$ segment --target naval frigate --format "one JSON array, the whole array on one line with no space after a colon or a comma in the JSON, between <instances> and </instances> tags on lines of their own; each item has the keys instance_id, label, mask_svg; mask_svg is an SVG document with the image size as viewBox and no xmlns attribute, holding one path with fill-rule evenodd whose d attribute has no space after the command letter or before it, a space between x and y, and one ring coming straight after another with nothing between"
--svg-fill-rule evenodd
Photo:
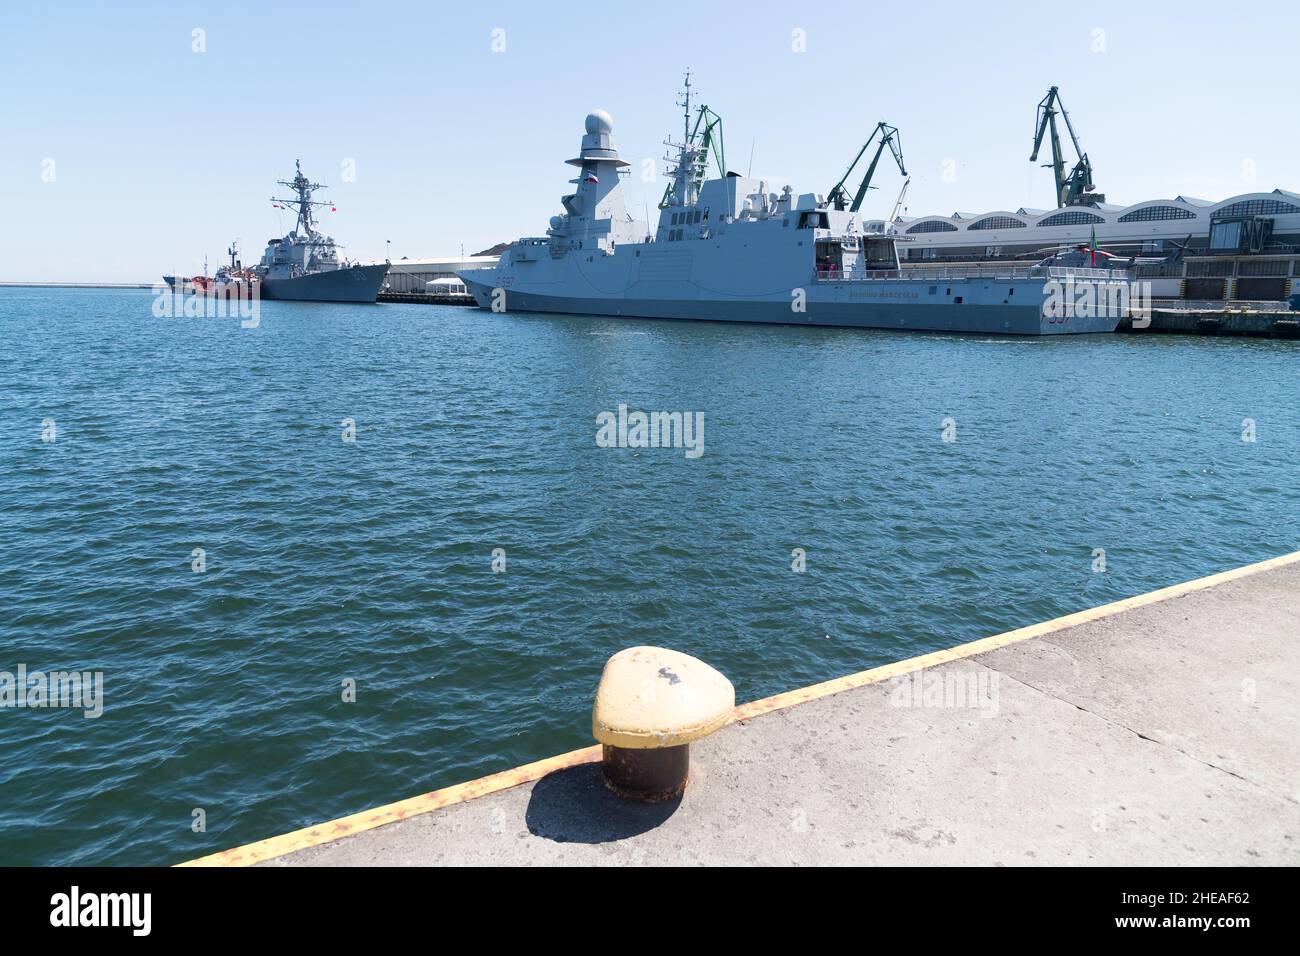
<instances>
[{"instance_id":1,"label":"naval frigate","mask_svg":"<svg viewBox=\"0 0 1300 956\"><path fill-rule=\"evenodd\" d=\"M458 272L480 307L499 312L525 311L641 318L682 319L909 330L1040 335L1044 334L1110 332L1129 315L1130 276L1111 270L1027 263L900 271L897 237L888 226L814 193L769 192L767 182L720 168L718 178L707 178L709 144L699 122L713 113L703 106L692 132L691 86L687 75L684 134L667 171L669 180L654 233L627 211L621 181L629 164L617 153L610 114L598 109L587 115L579 155L566 162L578 169L573 191L561 198L563 212L551 218L545 236L522 238L511 244L494 266Z\"/></svg>"},{"instance_id":2,"label":"naval frigate","mask_svg":"<svg viewBox=\"0 0 1300 956\"><path fill-rule=\"evenodd\" d=\"M234 245L229 251L231 259L229 268L223 267L213 279L196 277L187 280L165 275L167 285L175 288L179 285L190 291L213 294L243 281L256 288L263 299L356 303L374 303L389 268L389 264L363 265L340 258L334 239L316 230L315 207L334 204L313 199L313 194L323 186L307 179L296 161L294 179L277 182L293 191L293 199L271 198L276 207L296 210L297 220L294 228L283 237L270 239L259 264L246 269L237 261Z\"/></svg>"}]
</instances>

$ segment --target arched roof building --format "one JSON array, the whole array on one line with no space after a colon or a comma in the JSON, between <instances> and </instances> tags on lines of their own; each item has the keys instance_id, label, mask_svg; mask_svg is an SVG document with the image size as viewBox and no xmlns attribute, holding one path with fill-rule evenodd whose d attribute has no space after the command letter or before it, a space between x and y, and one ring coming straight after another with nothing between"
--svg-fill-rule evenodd
<instances>
[{"instance_id":1,"label":"arched roof building","mask_svg":"<svg viewBox=\"0 0 1300 956\"><path fill-rule=\"evenodd\" d=\"M1028 256L1041 249L1092 241L1094 233L1098 243L1120 254L1157 254L1185 244L1189 250L1204 254L1294 254L1300 251L1300 194L1275 188L1272 192L1249 193L1214 202L1185 196L1151 200L1125 206L1107 204L1048 210L1022 208L977 214L962 212L947 216L899 217L894 223L897 234L904 240L902 254L906 261L947 261Z\"/></svg>"}]
</instances>

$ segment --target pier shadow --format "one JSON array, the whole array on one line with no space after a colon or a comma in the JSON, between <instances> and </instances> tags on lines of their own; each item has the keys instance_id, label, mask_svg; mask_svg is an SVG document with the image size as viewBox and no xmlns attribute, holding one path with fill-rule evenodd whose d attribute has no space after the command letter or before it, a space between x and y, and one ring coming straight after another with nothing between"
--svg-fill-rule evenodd
<instances>
[{"instance_id":1,"label":"pier shadow","mask_svg":"<svg viewBox=\"0 0 1300 956\"><path fill-rule=\"evenodd\" d=\"M620 798L605 788L600 764L594 762L560 770L543 778L534 785L525 816L526 828L535 836L555 841L595 844L620 840L646 832L660 825L674 813L681 802L681 796L660 803L648 804Z\"/></svg>"}]
</instances>

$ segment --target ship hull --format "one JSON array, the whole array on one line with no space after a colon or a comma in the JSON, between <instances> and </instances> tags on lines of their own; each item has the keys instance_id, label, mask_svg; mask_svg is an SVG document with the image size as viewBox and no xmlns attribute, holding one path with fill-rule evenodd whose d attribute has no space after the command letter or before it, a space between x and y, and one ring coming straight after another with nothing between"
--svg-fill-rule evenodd
<instances>
[{"instance_id":1,"label":"ship hull","mask_svg":"<svg viewBox=\"0 0 1300 956\"><path fill-rule=\"evenodd\" d=\"M260 282L262 298L269 300L282 300L349 303L375 303L389 266L385 265L361 266L311 274L294 278L265 278Z\"/></svg>"},{"instance_id":2,"label":"ship hull","mask_svg":"<svg viewBox=\"0 0 1300 956\"><path fill-rule=\"evenodd\" d=\"M257 282L250 283L246 281L231 282L209 279L204 282L196 282L195 279L166 275L162 277L166 285L173 291L188 294L226 298L251 298L250 288L256 288Z\"/></svg>"},{"instance_id":3,"label":"ship hull","mask_svg":"<svg viewBox=\"0 0 1300 956\"><path fill-rule=\"evenodd\" d=\"M263 279L255 283L260 290L260 298L268 300L334 302L345 303L371 303L375 302L389 267L384 265L350 267L329 272L316 273L291 279ZM228 294L232 286L225 283L211 283L205 288L195 286L192 280L164 275L163 280L170 288L192 294Z\"/></svg>"},{"instance_id":4,"label":"ship hull","mask_svg":"<svg viewBox=\"0 0 1300 956\"><path fill-rule=\"evenodd\" d=\"M814 249L837 241L776 217L763 221L725 223L718 235L690 241L676 240L618 244L613 250L556 249L552 241L523 240L513 245L495 266L457 273L481 307L499 311L544 312L636 318L696 320L914 331L1017 335L1050 335L1113 332L1128 313L1127 307L1095 308L1100 303L1112 303L1129 285L1095 271L1041 269L1025 265L998 271L900 273L895 269L816 269Z\"/></svg>"},{"instance_id":5,"label":"ship hull","mask_svg":"<svg viewBox=\"0 0 1300 956\"><path fill-rule=\"evenodd\" d=\"M912 280L814 284L808 291L803 311L794 311L789 295L773 299L734 297L725 299L631 296L596 298L533 290L522 284L496 292L498 287L464 273L460 274L481 308L492 309L494 297L504 306L497 311L559 313L610 317L733 322L894 330L1019 335L1087 334L1113 332L1119 323L1120 316L1047 316L1043 307L1043 283L1021 280L1013 283L1022 300L1016 304L1000 299L1006 290L998 290L999 302L985 302L993 284L987 280L944 282L945 302L925 302L932 284ZM888 301L869 301L872 296Z\"/></svg>"}]
</instances>

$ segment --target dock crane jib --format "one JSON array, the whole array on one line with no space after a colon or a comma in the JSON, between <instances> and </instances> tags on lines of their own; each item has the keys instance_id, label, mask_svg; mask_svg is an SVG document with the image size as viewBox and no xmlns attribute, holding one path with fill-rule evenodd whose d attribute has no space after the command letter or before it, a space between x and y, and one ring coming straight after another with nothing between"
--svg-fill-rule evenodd
<instances>
[{"instance_id":1,"label":"dock crane jib","mask_svg":"<svg viewBox=\"0 0 1300 956\"><path fill-rule=\"evenodd\" d=\"M1082 151L1069 116L1061 100L1058 87L1052 86L1038 106L1033 150L1029 161L1036 162L1046 134L1050 133L1050 145L1052 153L1052 162L1044 166L1053 170L1058 208L1076 205L1097 205L1105 201L1105 196L1094 192L1093 172L1087 154ZM1061 145L1056 119L1058 112L1063 118L1078 158L1069 175L1065 174L1065 157Z\"/></svg>"},{"instance_id":2,"label":"dock crane jib","mask_svg":"<svg viewBox=\"0 0 1300 956\"><path fill-rule=\"evenodd\" d=\"M910 184L910 175L904 182L900 191L889 218L886 223L886 229L892 232L898 219L900 212L905 208L903 204Z\"/></svg>"},{"instance_id":3,"label":"dock crane jib","mask_svg":"<svg viewBox=\"0 0 1300 956\"><path fill-rule=\"evenodd\" d=\"M901 137L898 128L881 121L877 125L852 162L842 178L831 190L828 199L836 210L843 210L847 207L852 212L858 212L871 185L877 165L887 144L890 148L901 174L907 176L901 148ZM877 136L880 137L876 150L859 187L850 204L845 184L862 158Z\"/></svg>"}]
</instances>

